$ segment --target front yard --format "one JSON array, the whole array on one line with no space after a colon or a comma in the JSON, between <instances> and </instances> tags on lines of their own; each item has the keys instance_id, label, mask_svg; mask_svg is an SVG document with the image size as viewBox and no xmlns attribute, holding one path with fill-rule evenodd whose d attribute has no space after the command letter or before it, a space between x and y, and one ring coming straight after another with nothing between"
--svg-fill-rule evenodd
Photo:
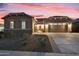
<instances>
[{"instance_id":1,"label":"front yard","mask_svg":"<svg viewBox=\"0 0 79 59\"><path fill-rule=\"evenodd\" d=\"M51 44L50 44L48 36L44 35L36 34L37 35L32 35L25 38L9 39L5 38L6 39L1 39L0 42L0 50L11 50L14 51L12 50L19 51L30 51L43 52L53 52L52 49Z\"/></svg>"}]
</instances>

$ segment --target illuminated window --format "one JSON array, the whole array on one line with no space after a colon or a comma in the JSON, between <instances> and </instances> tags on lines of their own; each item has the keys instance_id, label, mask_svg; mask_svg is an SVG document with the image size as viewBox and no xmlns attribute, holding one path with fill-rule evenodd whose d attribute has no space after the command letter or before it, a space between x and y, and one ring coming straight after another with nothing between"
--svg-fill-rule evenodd
<instances>
[{"instance_id":1,"label":"illuminated window","mask_svg":"<svg viewBox=\"0 0 79 59\"><path fill-rule=\"evenodd\" d=\"M14 21L11 21L10 24L10 28L13 29L14 27Z\"/></svg>"},{"instance_id":2,"label":"illuminated window","mask_svg":"<svg viewBox=\"0 0 79 59\"><path fill-rule=\"evenodd\" d=\"M41 28L44 28L44 25L41 25Z\"/></svg>"},{"instance_id":3,"label":"illuminated window","mask_svg":"<svg viewBox=\"0 0 79 59\"><path fill-rule=\"evenodd\" d=\"M26 27L26 22L24 21L22 21L22 29L25 29Z\"/></svg>"}]
</instances>

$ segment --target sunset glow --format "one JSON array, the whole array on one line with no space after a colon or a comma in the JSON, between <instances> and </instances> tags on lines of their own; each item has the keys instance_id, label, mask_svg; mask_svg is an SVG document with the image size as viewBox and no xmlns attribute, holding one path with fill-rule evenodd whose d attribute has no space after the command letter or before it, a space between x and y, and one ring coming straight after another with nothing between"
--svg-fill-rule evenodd
<instances>
[{"instance_id":1,"label":"sunset glow","mask_svg":"<svg viewBox=\"0 0 79 59\"><path fill-rule=\"evenodd\" d=\"M0 23L3 23L3 20L1 18L2 17L9 13L14 12L25 12L27 14L31 15L35 17L46 17L46 18L50 16L68 16L74 19L77 18L79 18L79 4L75 3L69 3L71 4L67 3L5 3L7 4L1 3L0 5Z\"/></svg>"}]
</instances>

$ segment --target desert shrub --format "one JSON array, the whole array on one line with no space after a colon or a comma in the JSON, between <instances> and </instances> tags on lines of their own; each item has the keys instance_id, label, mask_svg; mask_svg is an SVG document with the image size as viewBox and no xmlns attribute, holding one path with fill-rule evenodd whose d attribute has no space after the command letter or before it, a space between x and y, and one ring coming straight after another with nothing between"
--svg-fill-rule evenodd
<instances>
[{"instance_id":1,"label":"desert shrub","mask_svg":"<svg viewBox=\"0 0 79 59\"><path fill-rule=\"evenodd\" d=\"M46 45L46 41L45 40L47 39L42 38L38 38L39 45L42 47L45 47Z\"/></svg>"},{"instance_id":2,"label":"desert shrub","mask_svg":"<svg viewBox=\"0 0 79 59\"><path fill-rule=\"evenodd\" d=\"M24 46L28 44L25 42L21 45Z\"/></svg>"}]
</instances>

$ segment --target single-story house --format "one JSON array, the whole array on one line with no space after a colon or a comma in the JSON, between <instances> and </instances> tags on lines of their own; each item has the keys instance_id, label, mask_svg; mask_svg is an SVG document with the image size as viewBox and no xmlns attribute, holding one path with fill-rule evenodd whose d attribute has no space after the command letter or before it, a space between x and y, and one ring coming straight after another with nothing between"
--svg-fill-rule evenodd
<instances>
[{"instance_id":1,"label":"single-story house","mask_svg":"<svg viewBox=\"0 0 79 59\"><path fill-rule=\"evenodd\" d=\"M4 32L6 37L22 37L28 34L31 34L37 32L37 33L42 32L42 33L49 32L47 33L53 32L51 33L56 32L54 33L59 32L72 32L72 19L67 16L53 16L46 18L35 18L29 15L24 13L25 12L22 12L18 13L10 13L2 18L3 20L4 18Z\"/></svg>"}]
</instances>

